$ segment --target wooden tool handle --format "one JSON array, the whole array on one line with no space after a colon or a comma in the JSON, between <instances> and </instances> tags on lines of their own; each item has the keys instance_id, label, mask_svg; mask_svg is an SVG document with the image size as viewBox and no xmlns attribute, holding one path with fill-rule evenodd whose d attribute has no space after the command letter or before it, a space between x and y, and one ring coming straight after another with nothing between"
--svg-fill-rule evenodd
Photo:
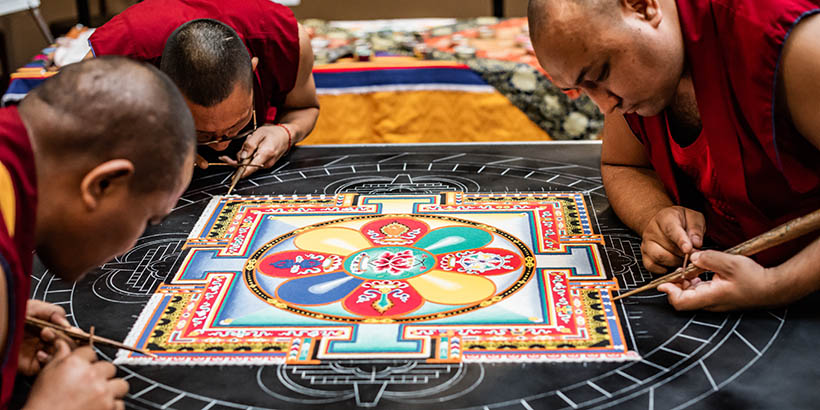
<instances>
[{"instance_id":1,"label":"wooden tool handle","mask_svg":"<svg viewBox=\"0 0 820 410\"><path fill-rule=\"evenodd\" d=\"M820 209L803 216L796 218L773 229L748 240L725 251L725 253L736 255L751 256L767 249L795 239L820 228ZM657 288L661 284L672 282L696 276L705 271L691 264L686 270L679 269L674 272L658 278L643 286L613 298L614 301L648 290Z\"/></svg>"},{"instance_id":2,"label":"wooden tool handle","mask_svg":"<svg viewBox=\"0 0 820 410\"><path fill-rule=\"evenodd\" d=\"M770 248L792 240L811 232L820 228L820 209L813 212L785 223L771 230L746 241L727 250L726 253L739 255L750 256Z\"/></svg>"}]
</instances>

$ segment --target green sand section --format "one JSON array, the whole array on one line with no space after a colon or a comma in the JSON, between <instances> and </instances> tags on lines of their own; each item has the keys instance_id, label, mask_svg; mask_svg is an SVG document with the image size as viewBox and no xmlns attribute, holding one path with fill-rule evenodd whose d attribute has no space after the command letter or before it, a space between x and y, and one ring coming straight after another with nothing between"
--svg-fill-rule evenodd
<instances>
[{"instance_id":1,"label":"green sand section","mask_svg":"<svg viewBox=\"0 0 820 410\"><path fill-rule=\"evenodd\" d=\"M475 227L447 227L436 229L428 233L413 246L424 249L431 253L436 255L467 250L485 246L491 242L493 238L491 234L485 231L476 228Z\"/></svg>"}]
</instances>

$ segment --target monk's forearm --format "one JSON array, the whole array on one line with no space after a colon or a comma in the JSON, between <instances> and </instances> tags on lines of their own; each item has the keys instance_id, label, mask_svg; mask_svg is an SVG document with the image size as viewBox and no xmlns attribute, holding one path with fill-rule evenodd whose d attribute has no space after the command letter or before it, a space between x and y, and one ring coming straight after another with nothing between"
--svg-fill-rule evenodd
<instances>
[{"instance_id":1,"label":"monk's forearm","mask_svg":"<svg viewBox=\"0 0 820 410\"><path fill-rule=\"evenodd\" d=\"M285 125L289 128L293 135L293 144L300 142L312 132L317 120L319 112L319 107L308 107L304 108L282 108L283 114L278 117L278 123Z\"/></svg>"},{"instance_id":2,"label":"monk's forearm","mask_svg":"<svg viewBox=\"0 0 820 410\"><path fill-rule=\"evenodd\" d=\"M604 185L609 201L614 210L623 223L641 235L646 225L657 212L674 204L667 194L663 185L653 170L640 167L607 164L603 163L600 168Z\"/></svg>"},{"instance_id":3,"label":"monk's forearm","mask_svg":"<svg viewBox=\"0 0 820 410\"><path fill-rule=\"evenodd\" d=\"M789 303L800 299L815 291L820 290L820 256L820 238L818 238L801 251L785 262L774 269L779 277L777 280L787 285L782 287L784 294L780 295L781 303Z\"/></svg>"}]
</instances>

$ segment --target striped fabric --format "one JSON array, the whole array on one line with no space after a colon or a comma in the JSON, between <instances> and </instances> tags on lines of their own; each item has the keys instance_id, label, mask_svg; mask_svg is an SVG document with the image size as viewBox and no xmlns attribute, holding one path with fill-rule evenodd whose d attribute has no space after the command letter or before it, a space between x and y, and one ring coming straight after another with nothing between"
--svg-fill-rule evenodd
<instances>
[{"instance_id":1,"label":"striped fabric","mask_svg":"<svg viewBox=\"0 0 820 410\"><path fill-rule=\"evenodd\" d=\"M42 50L41 54L35 56L31 62L20 68L16 72L11 74L11 80L8 88L0 101L0 106L5 106L9 104L16 103L23 99L27 93L39 85L49 77L54 75L57 71L47 71L45 67L48 60L48 54L54 51L53 46Z\"/></svg>"},{"instance_id":2,"label":"striped fabric","mask_svg":"<svg viewBox=\"0 0 820 410\"><path fill-rule=\"evenodd\" d=\"M517 140L550 140L549 136L503 96L466 65L453 61L427 61L409 57L381 56L366 62L355 62L349 59L332 64L315 66L314 73L321 109L316 129L302 144L355 143L401 143Z\"/></svg>"},{"instance_id":3,"label":"striped fabric","mask_svg":"<svg viewBox=\"0 0 820 410\"><path fill-rule=\"evenodd\" d=\"M467 141L515 141L550 140L549 136L506 98L466 65L458 62L421 60L409 57L381 56L367 62L344 61L314 67L314 74L321 107L319 119L315 131L301 144L454 142ZM54 50L44 49L43 54L13 74L9 88L1 101L3 106L18 102L32 89L57 72L45 70L46 55Z\"/></svg>"}]
</instances>

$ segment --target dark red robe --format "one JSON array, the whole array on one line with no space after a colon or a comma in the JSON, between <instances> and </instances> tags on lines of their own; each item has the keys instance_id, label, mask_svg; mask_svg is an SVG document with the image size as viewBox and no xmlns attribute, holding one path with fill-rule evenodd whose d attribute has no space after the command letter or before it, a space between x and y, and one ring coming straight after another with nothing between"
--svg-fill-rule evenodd
<instances>
[{"instance_id":1,"label":"dark red robe","mask_svg":"<svg viewBox=\"0 0 820 410\"><path fill-rule=\"evenodd\" d=\"M299 66L300 47L297 21L290 9L269 0L245 0L237 1L215 0L146 0L127 9L96 30L88 40L95 56L108 55L121 55L154 64L158 67L167 38L179 26L191 20L206 18L217 20L233 28L243 40L252 58L258 57L254 90L255 106L261 123L275 123L277 108L283 105L287 94L294 88Z\"/></svg>"},{"instance_id":2,"label":"dark red robe","mask_svg":"<svg viewBox=\"0 0 820 410\"><path fill-rule=\"evenodd\" d=\"M681 147L669 133L667 111L653 117L642 117L632 114L624 115L629 126L642 143L656 172L674 201L685 206L703 211L707 221L706 235L722 247L728 247L764 232L784 222L820 208L820 151L798 133L788 121L775 114L775 93L778 67L785 39L801 18L820 12L820 0L687 0L677 2L687 61L691 73L703 129L693 144ZM759 262L766 264L781 262L806 245L810 237L799 242L784 245L760 255Z\"/></svg>"},{"instance_id":3,"label":"dark red robe","mask_svg":"<svg viewBox=\"0 0 820 410\"><path fill-rule=\"evenodd\" d=\"M8 300L2 300L0 303L8 303L8 329L5 349L2 353L2 372L0 376L0 409L7 408L12 394L18 363L18 354L23 336L27 301L30 293L30 278L33 256L37 200L36 177L33 153L27 132L15 107L0 109L0 198L0 259L0 263L5 273Z\"/></svg>"}]
</instances>

